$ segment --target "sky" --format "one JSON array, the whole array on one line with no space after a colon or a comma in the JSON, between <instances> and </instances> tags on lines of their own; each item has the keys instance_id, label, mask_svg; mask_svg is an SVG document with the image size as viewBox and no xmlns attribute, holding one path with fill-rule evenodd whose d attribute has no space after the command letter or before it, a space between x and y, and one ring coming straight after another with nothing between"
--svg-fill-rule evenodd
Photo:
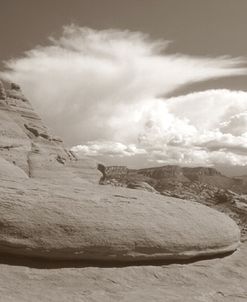
<instances>
[{"instance_id":1,"label":"sky","mask_svg":"<svg viewBox=\"0 0 247 302\"><path fill-rule=\"evenodd\" d=\"M247 1L243 0L124 0L55 0L51 1L15 0L1 0L0 23L1 49L0 54L0 75L20 84L26 96L30 99L32 104L54 133L62 137L66 145L79 154L93 157L107 164L119 164L137 168L173 164L185 166L214 166L225 173L234 175L247 174L247 59L246 20Z\"/></svg>"}]
</instances>

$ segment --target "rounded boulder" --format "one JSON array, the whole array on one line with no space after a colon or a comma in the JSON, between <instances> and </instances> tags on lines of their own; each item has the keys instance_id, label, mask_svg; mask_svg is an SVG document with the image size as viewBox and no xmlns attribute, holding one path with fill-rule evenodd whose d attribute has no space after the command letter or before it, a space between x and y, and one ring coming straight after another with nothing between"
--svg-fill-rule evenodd
<instances>
[{"instance_id":1,"label":"rounded boulder","mask_svg":"<svg viewBox=\"0 0 247 302\"><path fill-rule=\"evenodd\" d=\"M27 256L55 259L75 259L109 261L135 261L165 259L185 259L202 256L209 256L233 251L239 246L240 234L239 229L235 222L224 214L200 204L154 194L142 191L120 188L113 188L105 186L85 185L81 187L60 185L53 185L42 182L25 180L15 187L0 185L0 248L1 252Z\"/></svg>"}]
</instances>

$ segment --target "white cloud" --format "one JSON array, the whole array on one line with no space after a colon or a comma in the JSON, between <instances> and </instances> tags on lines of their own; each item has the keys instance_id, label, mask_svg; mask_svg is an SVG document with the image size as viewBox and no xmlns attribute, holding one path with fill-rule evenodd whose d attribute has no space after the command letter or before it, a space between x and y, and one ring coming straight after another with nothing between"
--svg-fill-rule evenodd
<instances>
[{"instance_id":1,"label":"white cloud","mask_svg":"<svg viewBox=\"0 0 247 302\"><path fill-rule=\"evenodd\" d=\"M146 154L146 152L144 149L138 148L134 144L126 145L118 142L108 141L91 141L86 144L87 145L83 145L73 146L72 151L76 152L82 155L93 156L118 156L122 157L127 156L132 156L140 154Z\"/></svg>"},{"instance_id":2,"label":"white cloud","mask_svg":"<svg viewBox=\"0 0 247 302\"><path fill-rule=\"evenodd\" d=\"M246 69L241 68L242 59L226 57L209 58L195 57L179 54L169 55L165 53L170 42L160 40L154 41L144 34L126 31L110 30L98 31L73 25L65 27L61 38L50 38L48 46L39 46L28 52L21 58L14 59L6 63L7 71L1 75L21 84L24 92L52 129L70 145L77 145L74 149L81 153L93 156L125 156L129 158L135 155L145 156L146 160L168 163L195 164L214 164L218 162L247 165L245 156L247 133L246 127L247 93L224 90L211 90L168 99L159 97L183 85L216 77L237 75L246 73Z\"/></svg>"},{"instance_id":3,"label":"white cloud","mask_svg":"<svg viewBox=\"0 0 247 302\"><path fill-rule=\"evenodd\" d=\"M143 104L140 116L138 120L138 139L133 146L137 149L132 149L132 152L127 152L129 145L106 142L95 142L84 145L75 149L77 152L89 155L103 155L132 156L139 154L145 155L146 160L163 164L200 165L234 165L243 166L247 165L247 126L246 122L247 102L247 93L225 90L209 90L211 91L200 92L165 100L161 99L146 100Z\"/></svg>"},{"instance_id":4,"label":"white cloud","mask_svg":"<svg viewBox=\"0 0 247 302\"><path fill-rule=\"evenodd\" d=\"M232 115L228 121L222 122L221 131L224 133L230 133L230 134L238 136L245 135L247 134L247 111Z\"/></svg>"},{"instance_id":5,"label":"white cloud","mask_svg":"<svg viewBox=\"0 0 247 302\"><path fill-rule=\"evenodd\" d=\"M145 148L148 152L152 160L158 160L164 163L179 163L189 165L213 165L221 163L233 165L247 165L247 125L246 121L247 105L247 93L225 90L211 90L203 92L199 92L177 97L162 101L163 110L156 105L157 111L156 116L152 115L152 122L147 124L148 125L140 136L140 146Z\"/></svg>"}]
</instances>

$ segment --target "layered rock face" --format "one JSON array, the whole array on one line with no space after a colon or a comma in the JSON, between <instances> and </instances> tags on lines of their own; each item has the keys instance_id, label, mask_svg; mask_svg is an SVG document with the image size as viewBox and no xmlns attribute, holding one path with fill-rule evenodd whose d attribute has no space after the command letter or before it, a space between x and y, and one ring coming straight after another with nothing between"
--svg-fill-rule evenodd
<instances>
[{"instance_id":1,"label":"layered rock face","mask_svg":"<svg viewBox=\"0 0 247 302\"><path fill-rule=\"evenodd\" d=\"M1 123L0 127L1 135L1 143L0 147L1 151L1 156L10 162L21 168L29 177L45 176L45 171L49 170L48 162L51 161L54 163L60 158L65 161L69 159L69 155L63 147L60 140L51 136L39 117L33 110L28 100L23 95L19 87L15 84L5 83L5 91L2 95L0 111L1 117ZM4 85L2 83L2 90L4 89Z\"/></svg>"},{"instance_id":2,"label":"layered rock face","mask_svg":"<svg viewBox=\"0 0 247 302\"><path fill-rule=\"evenodd\" d=\"M61 141L51 135L38 116L33 110L29 102L22 94L18 85L9 83L3 83L0 90L1 101L0 116L0 251L9 254L56 259L73 259L111 261L135 261L165 259L189 259L195 257L219 254L233 251L239 246L239 230L235 222L225 215L202 205L182 200L141 191L107 186L101 186L97 184L100 177L94 161L85 158L80 160L72 153L65 149Z\"/></svg>"},{"instance_id":3,"label":"layered rock face","mask_svg":"<svg viewBox=\"0 0 247 302\"><path fill-rule=\"evenodd\" d=\"M34 111L30 103L23 95L19 86L13 83L6 83L1 82L0 105L0 156L21 169L26 173L27 177L33 178L44 179L52 178L52 180L60 182L64 179L65 182L73 178L82 170L86 170L86 166L90 166L91 175L90 177L93 182L99 175L96 169L96 163L88 159L80 160L71 152L64 147L61 139L52 135L44 124L39 116ZM72 171L76 175L71 175Z\"/></svg>"}]
</instances>

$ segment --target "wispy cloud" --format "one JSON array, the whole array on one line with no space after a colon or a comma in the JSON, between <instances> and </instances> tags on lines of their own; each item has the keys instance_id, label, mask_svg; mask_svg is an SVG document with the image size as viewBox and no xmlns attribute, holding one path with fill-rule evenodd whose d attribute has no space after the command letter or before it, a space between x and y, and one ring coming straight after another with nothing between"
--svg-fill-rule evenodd
<instances>
[{"instance_id":1,"label":"wispy cloud","mask_svg":"<svg viewBox=\"0 0 247 302\"><path fill-rule=\"evenodd\" d=\"M39 46L29 51L22 57L6 62L6 71L1 75L21 84L26 95L31 99L34 106L57 134L63 137L68 144L77 145L76 149L84 154L93 155L130 156L138 154L146 155L146 159L162 162L177 162L190 164L203 163L211 164L224 159L231 163L246 163L242 150L246 145L246 118L245 114L247 101L246 93L231 92L227 90L201 92L166 100L160 97L186 84L224 76L231 76L247 73L246 69L241 67L243 62L242 58L220 57L215 58L205 57L196 57L180 54L169 55L165 52L170 42L161 40L155 41L143 33L126 31L110 30L99 31L73 25L64 27L61 37L49 39L48 46Z\"/></svg>"}]
</instances>

